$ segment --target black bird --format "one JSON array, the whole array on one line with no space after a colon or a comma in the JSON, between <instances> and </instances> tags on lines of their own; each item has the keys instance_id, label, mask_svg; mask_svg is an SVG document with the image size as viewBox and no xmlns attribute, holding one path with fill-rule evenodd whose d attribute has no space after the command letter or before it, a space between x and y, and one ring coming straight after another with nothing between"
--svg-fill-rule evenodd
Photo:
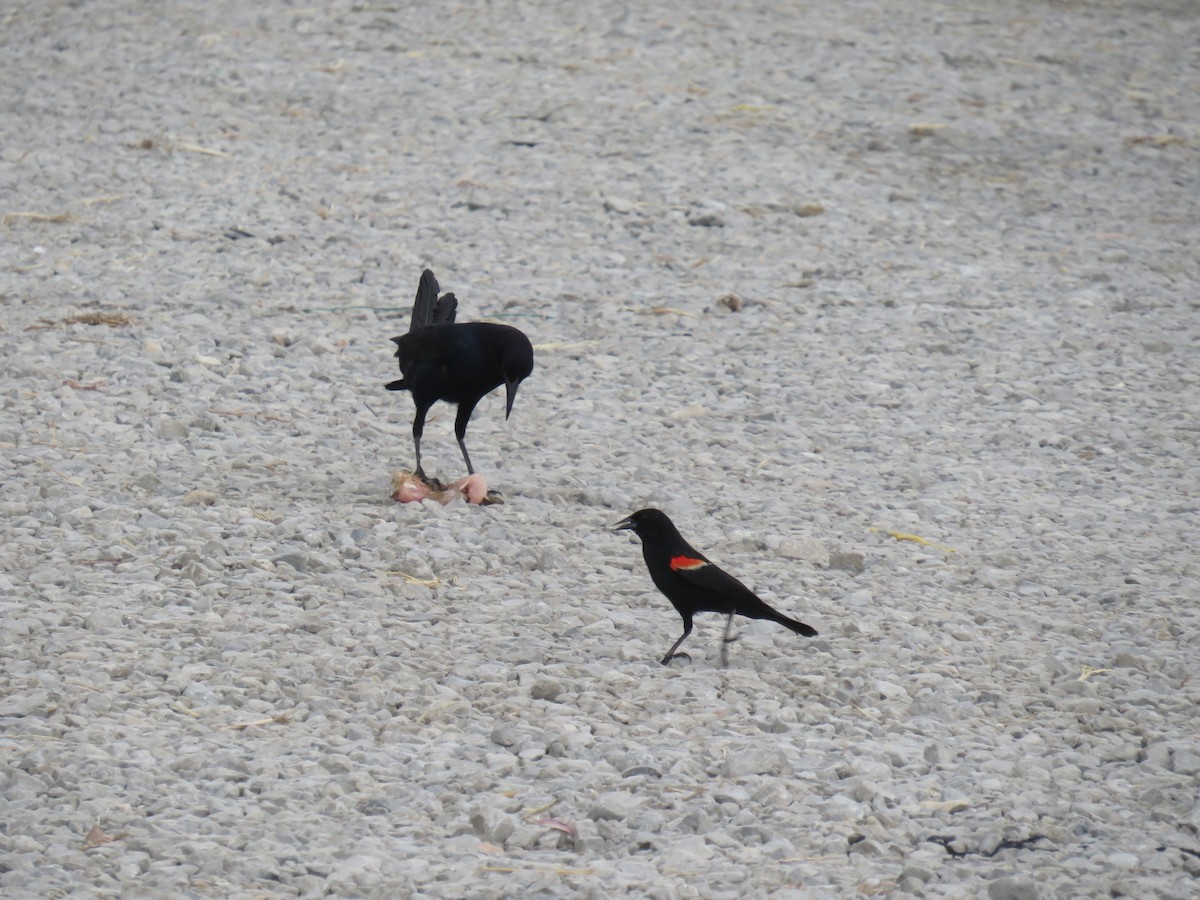
<instances>
[{"instance_id":1,"label":"black bird","mask_svg":"<svg viewBox=\"0 0 1200 900\"><path fill-rule=\"evenodd\" d=\"M641 509L617 523L613 531L633 530L642 541L644 558L653 582L675 607L683 619L684 632L660 662L666 666L674 656L677 649L692 631L694 614L698 612L720 612L728 615L721 651L721 665L726 665L726 645L736 639L729 636L734 614L773 621L807 637L818 635L815 629L780 613L765 603L741 582L718 567L686 542L667 515L656 509Z\"/></svg>"},{"instance_id":2,"label":"black bird","mask_svg":"<svg viewBox=\"0 0 1200 900\"><path fill-rule=\"evenodd\" d=\"M426 415L434 403L440 401L458 405L455 432L469 475L475 473L465 445L466 429L474 408L483 396L503 384L507 390L506 420L510 414L519 385L533 370L533 349L525 334L509 325L486 323L454 323L458 301L452 292L438 298L439 286L433 272L427 268L421 276L408 333L393 338L402 378L384 385L389 391L408 390L412 395L416 408L413 424L417 476L427 481L421 464L420 445Z\"/></svg>"}]
</instances>

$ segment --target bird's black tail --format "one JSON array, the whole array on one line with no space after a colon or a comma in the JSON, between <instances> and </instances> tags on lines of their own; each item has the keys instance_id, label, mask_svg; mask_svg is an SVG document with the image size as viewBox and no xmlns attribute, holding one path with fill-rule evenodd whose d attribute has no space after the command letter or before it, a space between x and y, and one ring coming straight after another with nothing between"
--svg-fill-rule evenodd
<instances>
[{"instance_id":1,"label":"bird's black tail","mask_svg":"<svg viewBox=\"0 0 1200 900\"><path fill-rule=\"evenodd\" d=\"M808 637L812 637L817 636L818 632L810 626L786 616L773 610L770 611L775 615L768 617L772 620L798 634Z\"/></svg>"},{"instance_id":2,"label":"bird's black tail","mask_svg":"<svg viewBox=\"0 0 1200 900\"><path fill-rule=\"evenodd\" d=\"M438 299L439 285L433 271L427 268L422 274L414 303L409 333L434 325L453 323L456 315L457 301L454 293L449 293Z\"/></svg>"}]
</instances>

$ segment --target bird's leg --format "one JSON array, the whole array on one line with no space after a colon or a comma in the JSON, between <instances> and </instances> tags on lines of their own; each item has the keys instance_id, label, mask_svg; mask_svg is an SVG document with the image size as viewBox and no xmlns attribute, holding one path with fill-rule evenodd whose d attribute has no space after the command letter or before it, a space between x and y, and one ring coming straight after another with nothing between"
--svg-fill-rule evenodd
<instances>
[{"instance_id":1,"label":"bird's leg","mask_svg":"<svg viewBox=\"0 0 1200 900\"><path fill-rule=\"evenodd\" d=\"M464 458L468 471L468 475L475 475L474 470L469 457L465 443L463 438L459 438L458 442Z\"/></svg>"},{"instance_id":2,"label":"bird's leg","mask_svg":"<svg viewBox=\"0 0 1200 900\"><path fill-rule=\"evenodd\" d=\"M415 473L416 477L422 481L428 483L428 480L424 472L421 464L420 443L423 432L424 423L429 407L418 406L414 418L412 429L415 447L416 464Z\"/></svg>"},{"instance_id":3,"label":"bird's leg","mask_svg":"<svg viewBox=\"0 0 1200 900\"><path fill-rule=\"evenodd\" d=\"M690 616L684 618L684 629L683 633L680 637L673 645L661 661L662 666L668 665L672 659L676 656L675 652L692 631L692 620ZM687 655L685 654L678 654L681 656Z\"/></svg>"},{"instance_id":4,"label":"bird's leg","mask_svg":"<svg viewBox=\"0 0 1200 900\"><path fill-rule=\"evenodd\" d=\"M727 667L727 648L729 644L738 640L738 636L730 636L730 633L733 621L734 613L730 611L725 628L721 646L720 654L721 668Z\"/></svg>"},{"instance_id":5,"label":"bird's leg","mask_svg":"<svg viewBox=\"0 0 1200 900\"><path fill-rule=\"evenodd\" d=\"M455 434L468 470L468 475L475 475L465 444L465 433L475 405L474 403L459 403L455 424Z\"/></svg>"}]
</instances>

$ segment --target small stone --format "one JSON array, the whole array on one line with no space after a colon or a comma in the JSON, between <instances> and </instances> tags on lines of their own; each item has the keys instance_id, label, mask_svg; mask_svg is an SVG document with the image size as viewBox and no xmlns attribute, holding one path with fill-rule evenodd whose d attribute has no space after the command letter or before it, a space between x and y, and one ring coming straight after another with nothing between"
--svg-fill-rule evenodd
<instances>
[{"instance_id":1,"label":"small stone","mask_svg":"<svg viewBox=\"0 0 1200 900\"><path fill-rule=\"evenodd\" d=\"M157 490L161 485L161 481L157 476L152 473L146 473L130 481L130 486L149 493Z\"/></svg>"},{"instance_id":2,"label":"small stone","mask_svg":"<svg viewBox=\"0 0 1200 900\"><path fill-rule=\"evenodd\" d=\"M830 551L828 566L833 569L858 573L864 571L865 561L862 553L843 551Z\"/></svg>"},{"instance_id":3,"label":"small stone","mask_svg":"<svg viewBox=\"0 0 1200 900\"><path fill-rule=\"evenodd\" d=\"M1165 769L1169 768L1170 764L1170 750L1169 745L1165 742L1160 742L1149 745L1145 750L1145 757L1144 761Z\"/></svg>"},{"instance_id":4,"label":"small stone","mask_svg":"<svg viewBox=\"0 0 1200 900\"><path fill-rule=\"evenodd\" d=\"M495 726L490 736L490 740L497 745L505 747L509 747L513 746L517 743L518 737L515 729L508 725L503 724Z\"/></svg>"},{"instance_id":5,"label":"small stone","mask_svg":"<svg viewBox=\"0 0 1200 900\"><path fill-rule=\"evenodd\" d=\"M741 312L744 306L744 302L740 296L733 291L718 298L718 304L732 312Z\"/></svg>"},{"instance_id":6,"label":"small stone","mask_svg":"<svg viewBox=\"0 0 1200 900\"><path fill-rule=\"evenodd\" d=\"M877 842L870 839L864 839L856 841L849 846L848 855L856 855L868 857L878 857L883 855L885 849Z\"/></svg>"},{"instance_id":7,"label":"small stone","mask_svg":"<svg viewBox=\"0 0 1200 900\"><path fill-rule=\"evenodd\" d=\"M117 610L111 609L97 609L89 613L85 620L85 626L87 630L101 632L120 627L123 623L123 614Z\"/></svg>"},{"instance_id":8,"label":"small stone","mask_svg":"<svg viewBox=\"0 0 1200 900\"><path fill-rule=\"evenodd\" d=\"M787 756L782 750L758 748L739 752L727 757L723 767L723 772L726 777L736 778L750 775L781 774L787 770Z\"/></svg>"},{"instance_id":9,"label":"small stone","mask_svg":"<svg viewBox=\"0 0 1200 900\"><path fill-rule=\"evenodd\" d=\"M354 892L345 890L351 887L364 887L377 881L382 867L382 860L377 857L359 854L351 856L341 861L328 877L327 886L333 886L333 893Z\"/></svg>"},{"instance_id":10,"label":"small stone","mask_svg":"<svg viewBox=\"0 0 1200 900\"><path fill-rule=\"evenodd\" d=\"M531 685L530 694L531 698L549 701L555 701L563 691L563 686L557 681L546 678L539 678Z\"/></svg>"},{"instance_id":11,"label":"small stone","mask_svg":"<svg viewBox=\"0 0 1200 900\"><path fill-rule=\"evenodd\" d=\"M860 802L868 802L883 793L879 785L864 777L857 777L848 782L846 790L847 794L852 800Z\"/></svg>"},{"instance_id":12,"label":"small stone","mask_svg":"<svg viewBox=\"0 0 1200 900\"><path fill-rule=\"evenodd\" d=\"M94 515L91 509L87 505L77 507L61 515L61 519L65 524L74 525L79 525L93 519Z\"/></svg>"},{"instance_id":13,"label":"small stone","mask_svg":"<svg viewBox=\"0 0 1200 900\"><path fill-rule=\"evenodd\" d=\"M386 815L391 812L391 807L386 801L379 798L374 798L360 803L357 808L360 813L366 816Z\"/></svg>"},{"instance_id":14,"label":"small stone","mask_svg":"<svg viewBox=\"0 0 1200 900\"><path fill-rule=\"evenodd\" d=\"M1054 449L1065 450L1071 443L1069 438L1065 435L1058 433L1045 433L1038 436L1038 445L1041 447L1050 447Z\"/></svg>"},{"instance_id":15,"label":"small stone","mask_svg":"<svg viewBox=\"0 0 1200 900\"><path fill-rule=\"evenodd\" d=\"M622 778L630 778L642 776L655 777L662 777L662 772L653 766L643 765L639 765L628 768L622 772Z\"/></svg>"},{"instance_id":16,"label":"small stone","mask_svg":"<svg viewBox=\"0 0 1200 900\"><path fill-rule=\"evenodd\" d=\"M992 829L982 832L977 838L977 849L980 854L990 857L994 855L1004 838L1000 831Z\"/></svg>"},{"instance_id":17,"label":"small stone","mask_svg":"<svg viewBox=\"0 0 1200 900\"><path fill-rule=\"evenodd\" d=\"M188 428L184 423L174 419L168 418L164 418L159 420L156 426L156 435L159 439L166 440L182 440L188 437Z\"/></svg>"},{"instance_id":18,"label":"small stone","mask_svg":"<svg viewBox=\"0 0 1200 900\"><path fill-rule=\"evenodd\" d=\"M513 833L514 827L510 816L498 809L490 807L476 807L469 816L469 821L474 832L482 839L497 844L502 844Z\"/></svg>"},{"instance_id":19,"label":"small stone","mask_svg":"<svg viewBox=\"0 0 1200 900\"><path fill-rule=\"evenodd\" d=\"M308 571L311 561L309 555L299 552L291 552L275 557L273 561L275 565L286 564L298 572L302 573Z\"/></svg>"},{"instance_id":20,"label":"small stone","mask_svg":"<svg viewBox=\"0 0 1200 900\"><path fill-rule=\"evenodd\" d=\"M569 839L575 852L591 854L600 850L604 846L604 841L600 834L597 826L593 821L586 819L571 822L577 834L572 838L564 833L561 837Z\"/></svg>"},{"instance_id":21,"label":"small stone","mask_svg":"<svg viewBox=\"0 0 1200 900\"><path fill-rule=\"evenodd\" d=\"M956 837L944 845L948 851L955 855L960 856L966 854L973 848L969 847L961 838Z\"/></svg>"},{"instance_id":22,"label":"small stone","mask_svg":"<svg viewBox=\"0 0 1200 900\"><path fill-rule=\"evenodd\" d=\"M522 824L514 828L513 832L506 840L506 844L510 849L517 848L528 850L536 849L540 846L546 847L551 846L554 838L563 833L540 826Z\"/></svg>"},{"instance_id":23,"label":"small stone","mask_svg":"<svg viewBox=\"0 0 1200 900\"><path fill-rule=\"evenodd\" d=\"M900 873L900 880L911 879L923 883L931 881L935 877L935 873L930 869L916 865L909 865Z\"/></svg>"},{"instance_id":24,"label":"small stone","mask_svg":"<svg viewBox=\"0 0 1200 900\"><path fill-rule=\"evenodd\" d=\"M193 681L188 684L186 688L182 691L182 695L195 703L202 705L215 705L219 703L221 699L219 694L202 682Z\"/></svg>"},{"instance_id":25,"label":"small stone","mask_svg":"<svg viewBox=\"0 0 1200 900\"><path fill-rule=\"evenodd\" d=\"M693 873L706 871L713 855L714 850L701 835L690 835L675 842L659 854L659 867L666 873Z\"/></svg>"},{"instance_id":26,"label":"small stone","mask_svg":"<svg viewBox=\"0 0 1200 900\"><path fill-rule=\"evenodd\" d=\"M712 794L713 800L718 803L729 803L739 807L747 805L751 799L750 793L738 784L727 783L715 787Z\"/></svg>"},{"instance_id":27,"label":"small stone","mask_svg":"<svg viewBox=\"0 0 1200 900\"><path fill-rule=\"evenodd\" d=\"M875 683L876 691L885 699L890 700L908 697L908 693L902 686L886 681L880 680Z\"/></svg>"},{"instance_id":28,"label":"small stone","mask_svg":"<svg viewBox=\"0 0 1200 900\"><path fill-rule=\"evenodd\" d=\"M785 558L804 561L820 567L827 567L830 563L830 555L823 543L815 539L786 539L780 543L777 554Z\"/></svg>"},{"instance_id":29,"label":"small stone","mask_svg":"<svg viewBox=\"0 0 1200 900\"><path fill-rule=\"evenodd\" d=\"M591 819L596 821L611 820L617 821L630 819L637 811L641 803L632 793L625 791L610 791L600 795L590 809L588 814Z\"/></svg>"},{"instance_id":30,"label":"small stone","mask_svg":"<svg viewBox=\"0 0 1200 900\"><path fill-rule=\"evenodd\" d=\"M988 887L988 900L1038 900L1039 894L1035 883L1031 880L1014 876L1006 876L993 880Z\"/></svg>"},{"instance_id":31,"label":"small stone","mask_svg":"<svg viewBox=\"0 0 1200 900\"><path fill-rule=\"evenodd\" d=\"M546 548L541 553L534 567L536 571L545 572L555 571L562 567L561 560L561 554L556 550L552 548Z\"/></svg>"},{"instance_id":32,"label":"small stone","mask_svg":"<svg viewBox=\"0 0 1200 900\"><path fill-rule=\"evenodd\" d=\"M1171 770L1178 774L1193 776L1200 774L1200 756L1188 750L1175 750L1171 756Z\"/></svg>"},{"instance_id":33,"label":"small stone","mask_svg":"<svg viewBox=\"0 0 1200 900\"><path fill-rule=\"evenodd\" d=\"M215 493L203 490L195 489L186 493L182 499L182 504L189 507L210 506L214 505L217 499Z\"/></svg>"},{"instance_id":34,"label":"small stone","mask_svg":"<svg viewBox=\"0 0 1200 900\"><path fill-rule=\"evenodd\" d=\"M0 698L0 718L35 716L47 714L49 703L49 693L44 690L36 690L22 694L14 693L4 697Z\"/></svg>"}]
</instances>

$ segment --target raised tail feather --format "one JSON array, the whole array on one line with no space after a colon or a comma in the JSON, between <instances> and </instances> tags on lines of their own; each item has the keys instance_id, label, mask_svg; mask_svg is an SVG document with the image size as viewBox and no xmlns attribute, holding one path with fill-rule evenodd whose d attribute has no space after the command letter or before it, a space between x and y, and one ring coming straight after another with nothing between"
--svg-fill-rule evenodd
<instances>
[{"instance_id":1,"label":"raised tail feather","mask_svg":"<svg viewBox=\"0 0 1200 900\"><path fill-rule=\"evenodd\" d=\"M449 293L438 299L439 286L433 271L427 268L422 274L415 300L409 329L410 333L429 326L453 323L456 315L457 301L454 293Z\"/></svg>"}]
</instances>

